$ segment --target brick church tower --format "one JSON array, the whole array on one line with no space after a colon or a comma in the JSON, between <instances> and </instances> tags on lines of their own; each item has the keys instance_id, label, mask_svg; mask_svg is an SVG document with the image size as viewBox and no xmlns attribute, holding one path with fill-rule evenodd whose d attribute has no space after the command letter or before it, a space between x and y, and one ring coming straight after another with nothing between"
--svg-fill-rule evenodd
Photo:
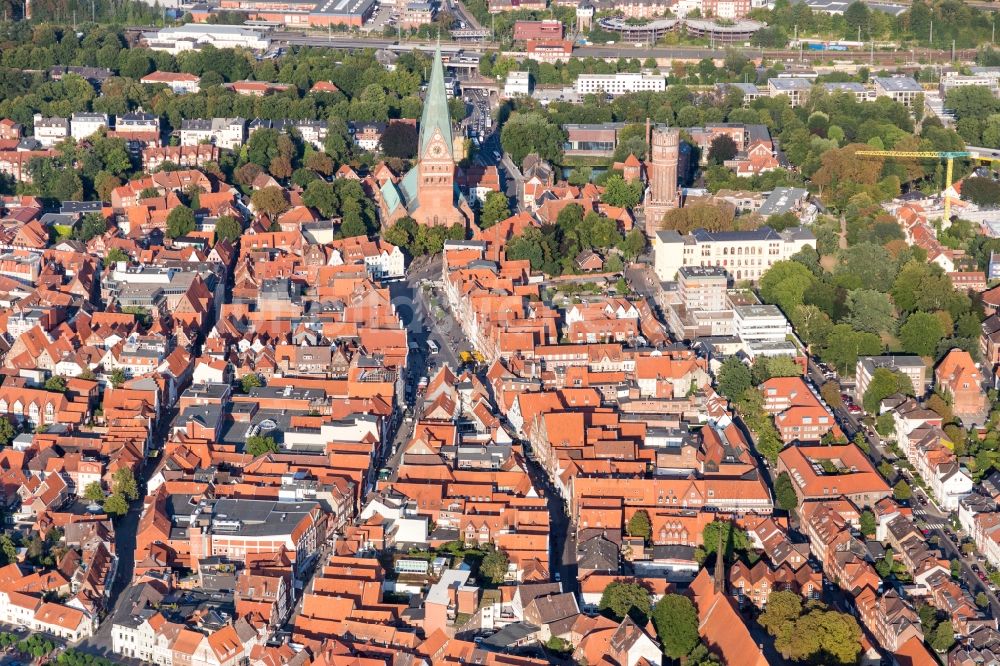
<instances>
[{"instance_id":1,"label":"brick church tower","mask_svg":"<svg viewBox=\"0 0 1000 666\"><path fill-rule=\"evenodd\" d=\"M475 218L468 202L456 185L456 173L455 142L445 86L441 54L439 46L435 54L421 118L417 152L417 163L398 182L386 180L376 194L381 224L386 227L407 216L411 217L419 224L429 226L451 226L459 224L466 228Z\"/></svg>"},{"instance_id":2,"label":"brick church tower","mask_svg":"<svg viewBox=\"0 0 1000 666\"><path fill-rule=\"evenodd\" d=\"M647 132L650 155L646 165L647 173L647 188L644 207L647 235L651 237L655 234L665 213L678 205L678 171L680 139L678 128L656 127Z\"/></svg>"},{"instance_id":3,"label":"brick church tower","mask_svg":"<svg viewBox=\"0 0 1000 666\"><path fill-rule=\"evenodd\" d=\"M455 182L455 163L451 120L445 88L443 66L439 47L435 55L421 118L418 148L416 207L411 216L420 224L431 226L450 226L454 224L466 224L469 219L460 207L465 202L458 197Z\"/></svg>"}]
</instances>

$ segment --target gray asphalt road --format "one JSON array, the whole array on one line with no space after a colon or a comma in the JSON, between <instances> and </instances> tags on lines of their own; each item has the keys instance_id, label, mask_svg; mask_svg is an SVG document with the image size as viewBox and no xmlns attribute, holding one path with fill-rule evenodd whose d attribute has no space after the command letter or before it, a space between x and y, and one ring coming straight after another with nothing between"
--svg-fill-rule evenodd
<instances>
[{"instance_id":1,"label":"gray asphalt road","mask_svg":"<svg viewBox=\"0 0 1000 666\"><path fill-rule=\"evenodd\" d=\"M469 28L470 29L481 30L482 26L475 17L464 5L460 0L455 0L452 11L457 19L460 20L465 21Z\"/></svg>"},{"instance_id":2,"label":"gray asphalt road","mask_svg":"<svg viewBox=\"0 0 1000 666\"><path fill-rule=\"evenodd\" d=\"M447 363L455 370L459 367L458 353L472 348L462 336L460 328L449 315L444 295L438 290L429 295L423 285L434 288L432 283L441 279L441 260L439 256L430 260L423 259L409 267L405 281L393 283L393 301L404 304L396 307L418 349L418 355L410 361L417 379L420 375L420 370L425 369L427 374L440 364ZM440 351L433 355L427 343L430 338L434 340ZM445 315L439 320L435 316L435 300ZM425 326L430 329L429 334L423 330Z\"/></svg>"}]
</instances>

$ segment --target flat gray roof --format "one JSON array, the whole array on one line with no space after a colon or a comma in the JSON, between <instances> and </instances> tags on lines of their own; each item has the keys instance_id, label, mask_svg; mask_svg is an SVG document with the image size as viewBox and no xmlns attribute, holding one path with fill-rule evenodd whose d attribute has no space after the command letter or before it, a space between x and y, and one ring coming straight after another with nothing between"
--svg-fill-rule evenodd
<instances>
[{"instance_id":1,"label":"flat gray roof","mask_svg":"<svg viewBox=\"0 0 1000 666\"><path fill-rule=\"evenodd\" d=\"M768 80L769 85L771 85L776 89L781 91L808 90L812 87L812 81L806 78L800 77L773 77Z\"/></svg>"},{"instance_id":2,"label":"flat gray roof","mask_svg":"<svg viewBox=\"0 0 1000 666\"><path fill-rule=\"evenodd\" d=\"M892 92L923 92L923 88L912 77L906 76L892 76L890 77L875 77L874 81L885 90Z\"/></svg>"}]
</instances>

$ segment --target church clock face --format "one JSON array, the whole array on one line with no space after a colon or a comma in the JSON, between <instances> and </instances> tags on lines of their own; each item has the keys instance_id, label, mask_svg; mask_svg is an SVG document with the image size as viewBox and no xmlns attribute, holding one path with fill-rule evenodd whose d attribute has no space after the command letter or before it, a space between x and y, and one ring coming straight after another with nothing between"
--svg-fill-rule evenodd
<instances>
[{"instance_id":1,"label":"church clock face","mask_svg":"<svg viewBox=\"0 0 1000 666\"><path fill-rule=\"evenodd\" d=\"M441 159L445 154L445 147L441 143L435 142L430 147L429 152L431 157Z\"/></svg>"}]
</instances>

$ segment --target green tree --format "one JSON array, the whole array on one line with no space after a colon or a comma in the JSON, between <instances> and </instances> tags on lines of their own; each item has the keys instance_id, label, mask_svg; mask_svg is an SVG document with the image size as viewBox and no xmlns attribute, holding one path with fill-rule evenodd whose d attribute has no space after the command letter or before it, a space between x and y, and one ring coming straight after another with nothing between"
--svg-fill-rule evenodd
<instances>
[{"instance_id":1,"label":"green tree","mask_svg":"<svg viewBox=\"0 0 1000 666\"><path fill-rule=\"evenodd\" d=\"M866 33L869 27L869 23L871 19L871 10L864 3L859 0L855 0L847 8L844 13L844 19L852 34L860 28Z\"/></svg>"},{"instance_id":2,"label":"green tree","mask_svg":"<svg viewBox=\"0 0 1000 666\"><path fill-rule=\"evenodd\" d=\"M795 509L798 504L798 499L791 480L787 472L782 472L775 480L775 493L779 508L790 511Z\"/></svg>"},{"instance_id":3,"label":"green tree","mask_svg":"<svg viewBox=\"0 0 1000 666\"><path fill-rule=\"evenodd\" d=\"M862 533L867 536L871 536L875 534L876 530L876 524L875 517L872 511L866 508L861 514L860 519L860 529Z\"/></svg>"},{"instance_id":4,"label":"green tree","mask_svg":"<svg viewBox=\"0 0 1000 666\"><path fill-rule=\"evenodd\" d=\"M650 539L652 531L650 518L648 513L644 510L637 510L629 520L627 525L628 535L635 537L641 537L646 540Z\"/></svg>"},{"instance_id":5,"label":"green tree","mask_svg":"<svg viewBox=\"0 0 1000 666\"><path fill-rule=\"evenodd\" d=\"M247 160L261 167L265 168L269 166L272 159L280 154L278 144L280 135L277 130L270 128L263 128L256 131L249 137L245 145Z\"/></svg>"},{"instance_id":6,"label":"green tree","mask_svg":"<svg viewBox=\"0 0 1000 666\"><path fill-rule=\"evenodd\" d=\"M256 457L278 451L278 446L273 437L267 436L254 435L247 438L245 446L245 452L251 456Z\"/></svg>"},{"instance_id":7,"label":"green tree","mask_svg":"<svg viewBox=\"0 0 1000 666\"><path fill-rule=\"evenodd\" d=\"M850 246L839 253L839 263L834 273L838 277L851 277L858 280L858 286L879 292L887 292L892 287L898 273L897 264L887 250L880 245L869 242L863 242ZM869 169L868 164L863 167Z\"/></svg>"},{"instance_id":8,"label":"green tree","mask_svg":"<svg viewBox=\"0 0 1000 666\"><path fill-rule=\"evenodd\" d=\"M17 549L11 536L4 532L0 537L0 549L3 553L6 564L15 563L17 562Z\"/></svg>"},{"instance_id":9,"label":"green tree","mask_svg":"<svg viewBox=\"0 0 1000 666\"><path fill-rule=\"evenodd\" d=\"M103 215L99 213L87 213L81 221L75 237L83 242L87 242L97 236L103 235L108 229L107 221Z\"/></svg>"},{"instance_id":10,"label":"green tree","mask_svg":"<svg viewBox=\"0 0 1000 666\"><path fill-rule=\"evenodd\" d=\"M914 312L906 320L900 329L900 341L905 351L920 356L930 356L934 354L945 333L940 319L933 314L925 312Z\"/></svg>"},{"instance_id":11,"label":"green tree","mask_svg":"<svg viewBox=\"0 0 1000 666\"><path fill-rule=\"evenodd\" d=\"M676 594L668 594L663 596L653 609L652 614L653 623L665 654L672 659L679 659L690 653L698 644L699 640L698 626L698 617L695 607L689 598Z\"/></svg>"},{"instance_id":12,"label":"green tree","mask_svg":"<svg viewBox=\"0 0 1000 666\"><path fill-rule=\"evenodd\" d=\"M249 393L251 389L259 387L263 385L259 375L256 373L247 373L240 380L243 393Z\"/></svg>"},{"instance_id":13,"label":"green tree","mask_svg":"<svg viewBox=\"0 0 1000 666\"><path fill-rule=\"evenodd\" d=\"M715 165L721 165L725 162L736 157L738 150L736 143L731 137L725 134L721 134L713 139L709 149L707 158L709 163Z\"/></svg>"},{"instance_id":14,"label":"green tree","mask_svg":"<svg viewBox=\"0 0 1000 666\"><path fill-rule=\"evenodd\" d=\"M947 652L955 643L955 633L951 621L946 620L937 625L932 634L927 641L935 651L942 654Z\"/></svg>"},{"instance_id":15,"label":"green tree","mask_svg":"<svg viewBox=\"0 0 1000 666\"><path fill-rule=\"evenodd\" d=\"M856 620L850 614L827 610L814 609L800 619L796 624L792 635L793 657L815 659L818 651L794 649L799 641L805 640L806 646L811 644L811 637L815 636L818 640L820 655L829 655L833 663L845 665L855 664L862 648L861 642L862 632Z\"/></svg>"},{"instance_id":16,"label":"green tree","mask_svg":"<svg viewBox=\"0 0 1000 666\"><path fill-rule=\"evenodd\" d=\"M900 372L885 368L876 368L862 398L863 408L872 415L876 413L881 402L887 397L897 393L902 393L913 396L914 392L910 379Z\"/></svg>"},{"instance_id":17,"label":"green tree","mask_svg":"<svg viewBox=\"0 0 1000 666\"><path fill-rule=\"evenodd\" d=\"M893 488L893 495L896 500L909 501L912 497L912 491L909 485L906 481L901 479Z\"/></svg>"},{"instance_id":18,"label":"green tree","mask_svg":"<svg viewBox=\"0 0 1000 666\"><path fill-rule=\"evenodd\" d=\"M134 79L140 79L152 71L153 63L147 52L143 49L131 50L123 52L123 57L120 62L119 71L122 76Z\"/></svg>"},{"instance_id":19,"label":"green tree","mask_svg":"<svg viewBox=\"0 0 1000 666\"><path fill-rule=\"evenodd\" d=\"M344 214L340 228L340 233L341 237L348 238L367 235L367 228L364 222L358 213L353 211L350 211Z\"/></svg>"},{"instance_id":20,"label":"green tree","mask_svg":"<svg viewBox=\"0 0 1000 666\"><path fill-rule=\"evenodd\" d=\"M687 656L684 662L685 666L721 666L721 662L717 656L709 651L709 650L703 643L699 643Z\"/></svg>"},{"instance_id":21,"label":"green tree","mask_svg":"<svg viewBox=\"0 0 1000 666\"><path fill-rule=\"evenodd\" d=\"M106 513L111 516L122 516L128 513L128 503L122 495L116 494L111 494L105 499L103 507L105 512Z\"/></svg>"},{"instance_id":22,"label":"green tree","mask_svg":"<svg viewBox=\"0 0 1000 666\"><path fill-rule=\"evenodd\" d=\"M815 277L809 269L800 263L789 260L776 262L761 278L759 284L761 296L766 303L777 304L785 313L791 313L796 306L802 305L805 292L815 283Z\"/></svg>"},{"instance_id":23,"label":"green tree","mask_svg":"<svg viewBox=\"0 0 1000 666\"><path fill-rule=\"evenodd\" d=\"M854 664L861 649L861 630L854 618L847 614L829 610L819 604L812 604L807 608L803 606L801 596L792 591L775 591L769 596L767 607L757 620L775 639L775 648L787 659L794 661L815 661L821 663Z\"/></svg>"},{"instance_id":24,"label":"green tree","mask_svg":"<svg viewBox=\"0 0 1000 666\"><path fill-rule=\"evenodd\" d=\"M94 481L87 485L84 491L84 495L85 499L95 502L103 502L105 498L105 492L100 482Z\"/></svg>"},{"instance_id":25,"label":"green tree","mask_svg":"<svg viewBox=\"0 0 1000 666\"><path fill-rule=\"evenodd\" d=\"M386 128L381 137L381 150L386 156L404 159L411 159L416 155L418 136L416 125L404 122L392 122Z\"/></svg>"},{"instance_id":26,"label":"green tree","mask_svg":"<svg viewBox=\"0 0 1000 666\"><path fill-rule=\"evenodd\" d=\"M883 437L887 437L895 431L895 422L892 414L888 412L879 415L876 420L876 430L879 435Z\"/></svg>"},{"instance_id":27,"label":"green tree","mask_svg":"<svg viewBox=\"0 0 1000 666\"><path fill-rule=\"evenodd\" d=\"M846 302L848 313L844 321L852 326L855 330L877 334L887 331L892 331L895 324L895 315L892 304L887 294L869 289L857 289L848 292Z\"/></svg>"},{"instance_id":28,"label":"green tree","mask_svg":"<svg viewBox=\"0 0 1000 666\"><path fill-rule=\"evenodd\" d=\"M600 611L619 621L626 617L630 617L641 626L646 624L651 610L650 596L647 590L635 583L627 583L611 582L604 590L598 606Z\"/></svg>"},{"instance_id":29,"label":"green tree","mask_svg":"<svg viewBox=\"0 0 1000 666\"><path fill-rule=\"evenodd\" d=\"M750 369L734 354L725 359L720 367L718 381L718 388L721 394L733 401L752 387Z\"/></svg>"},{"instance_id":30,"label":"green tree","mask_svg":"<svg viewBox=\"0 0 1000 666\"><path fill-rule=\"evenodd\" d=\"M311 181L302 196L302 200L304 204L315 209L322 215L327 218L335 217L340 207L339 198L333 185L322 180Z\"/></svg>"},{"instance_id":31,"label":"green tree","mask_svg":"<svg viewBox=\"0 0 1000 666\"><path fill-rule=\"evenodd\" d=\"M776 377L794 377L802 375L802 368L794 359L789 356L768 357L762 355L755 359L751 369L751 376L753 384L758 386L770 379Z\"/></svg>"},{"instance_id":32,"label":"green tree","mask_svg":"<svg viewBox=\"0 0 1000 666\"><path fill-rule=\"evenodd\" d=\"M679 208L672 209L665 213L660 224L660 228L666 230L675 230L681 233L687 233L698 228L702 228L712 231L725 231L733 229L735 217L735 209L730 205L718 205L707 203L695 203Z\"/></svg>"},{"instance_id":33,"label":"green tree","mask_svg":"<svg viewBox=\"0 0 1000 666\"><path fill-rule=\"evenodd\" d=\"M65 393L67 389L66 379L63 377L58 375L54 375L47 379L44 385L45 390L48 391L61 393Z\"/></svg>"},{"instance_id":34,"label":"green tree","mask_svg":"<svg viewBox=\"0 0 1000 666\"><path fill-rule=\"evenodd\" d=\"M784 590L779 590L769 593L766 609L758 618L758 624L772 636L777 636L782 629L792 626L802 613L803 608L801 596L795 592Z\"/></svg>"},{"instance_id":35,"label":"green tree","mask_svg":"<svg viewBox=\"0 0 1000 666\"><path fill-rule=\"evenodd\" d=\"M132 470L127 467L122 467L115 471L112 477L112 493L120 495L131 501L138 499L139 495L138 486Z\"/></svg>"},{"instance_id":36,"label":"green tree","mask_svg":"<svg viewBox=\"0 0 1000 666\"><path fill-rule=\"evenodd\" d=\"M416 222L412 218L404 217L396 222L394 225L384 230L383 236L388 243L403 248L412 255L414 252L413 244L417 230Z\"/></svg>"},{"instance_id":37,"label":"green tree","mask_svg":"<svg viewBox=\"0 0 1000 666\"><path fill-rule=\"evenodd\" d=\"M890 547L885 550L884 556L875 563L875 569L879 576L884 579L888 578L892 572L894 564L894 553L891 547Z\"/></svg>"},{"instance_id":38,"label":"green tree","mask_svg":"<svg viewBox=\"0 0 1000 666\"><path fill-rule=\"evenodd\" d=\"M117 368L110 374L109 380L113 388L119 388L124 384L126 380L126 376L123 369Z\"/></svg>"},{"instance_id":39,"label":"green tree","mask_svg":"<svg viewBox=\"0 0 1000 666\"><path fill-rule=\"evenodd\" d=\"M510 217L510 209L508 200L506 196L503 192L490 192L483 203L480 215L480 228L486 229L501 221Z\"/></svg>"},{"instance_id":40,"label":"green tree","mask_svg":"<svg viewBox=\"0 0 1000 666\"><path fill-rule=\"evenodd\" d=\"M167 220L167 237L174 239L187 235L195 229L196 223L194 212L186 206L181 205L172 209L168 215Z\"/></svg>"},{"instance_id":41,"label":"green tree","mask_svg":"<svg viewBox=\"0 0 1000 666\"><path fill-rule=\"evenodd\" d=\"M820 394L824 401L832 408L837 409L843 407L843 399L839 383L835 381L828 381L823 383L820 389Z\"/></svg>"},{"instance_id":42,"label":"green tree","mask_svg":"<svg viewBox=\"0 0 1000 666\"><path fill-rule=\"evenodd\" d=\"M945 423L951 422L955 419L953 411L947 400L940 394L934 392L927 400L925 406L939 415Z\"/></svg>"},{"instance_id":43,"label":"green tree","mask_svg":"<svg viewBox=\"0 0 1000 666\"><path fill-rule=\"evenodd\" d=\"M799 305L792 311L790 319L796 331L807 344L821 346L825 344L833 327L833 322L828 314L815 305Z\"/></svg>"},{"instance_id":44,"label":"green tree","mask_svg":"<svg viewBox=\"0 0 1000 666\"><path fill-rule=\"evenodd\" d=\"M243 228L240 222L234 217L230 215L224 215L219 218L216 224L215 231L217 241L223 240L227 240L234 243L243 233Z\"/></svg>"},{"instance_id":45,"label":"green tree","mask_svg":"<svg viewBox=\"0 0 1000 666\"><path fill-rule=\"evenodd\" d=\"M737 553L746 553L752 550L750 539L746 531L736 526L733 522L726 520L714 520L703 527L703 548L708 556L717 551L721 537L726 560L731 562Z\"/></svg>"},{"instance_id":46,"label":"green tree","mask_svg":"<svg viewBox=\"0 0 1000 666\"><path fill-rule=\"evenodd\" d=\"M609 205L625 208L634 208L640 201L642 196L643 190L642 184L638 182L626 182L623 177L617 174L612 174L605 182L605 190L601 196L601 201Z\"/></svg>"},{"instance_id":47,"label":"green tree","mask_svg":"<svg viewBox=\"0 0 1000 666\"><path fill-rule=\"evenodd\" d=\"M495 584L501 584L505 579L508 571L509 563L509 558L503 550L491 546L480 564L479 572L481 577L485 577L486 581Z\"/></svg>"},{"instance_id":48,"label":"green tree","mask_svg":"<svg viewBox=\"0 0 1000 666\"><path fill-rule=\"evenodd\" d=\"M989 607L990 603L989 599L984 592L979 592L975 598L975 602L977 606L981 609L985 609Z\"/></svg>"},{"instance_id":49,"label":"green tree","mask_svg":"<svg viewBox=\"0 0 1000 666\"><path fill-rule=\"evenodd\" d=\"M328 131L327 136L324 142L324 147L326 154L330 156L334 162L343 164L349 160L352 152L353 142L350 136L346 122L341 118L333 117L328 120Z\"/></svg>"},{"instance_id":50,"label":"green tree","mask_svg":"<svg viewBox=\"0 0 1000 666\"><path fill-rule=\"evenodd\" d=\"M917 613L920 620L922 629L925 636L930 636L938 623L938 611L933 605L925 603L917 607Z\"/></svg>"},{"instance_id":51,"label":"green tree","mask_svg":"<svg viewBox=\"0 0 1000 666\"><path fill-rule=\"evenodd\" d=\"M535 153L545 160L558 163L562 156L562 149L565 136L561 128L549 120L547 116L539 112L530 112L526 113L516 112L510 116L501 131L501 143L504 150L516 164L521 164L528 154Z\"/></svg>"},{"instance_id":52,"label":"green tree","mask_svg":"<svg viewBox=\"0 0 1000 666\"><path fill-rule=\"evenodd\" d=\"M846 324L837 324L830 331L825 345L821 350L820 355L823 360L836 366L837 370L843 374L853 374L859 356L876 355L882 351L882 343L878 336L870 333L858 332Z\"/></svg>"},{"instance_id":53,"label":"green tree","mask_svg":"<svg viewBox=\"0 0 1000 666\"><path fill-rule=\"evenodd\" d=\"M646 249L646 241L645 236L638 228L634 228L626 234L619 247L626 259L633 260L641 254Z\"/></svg>"},{"instance_id":54,"label":"green tree","mask_svg":"<svg viewBox=\"0 0 1000 666\"><path fill-rule=\"evenodd\" d=\"M17 430L16 429L8 417L4 416L0 416L0 446L8 446L17 434Z\"/></svg>"},{"instance_id":55,"label":"green tree","mask_svg":"<svg viewBox=\"0 0 1000 666\"><path fill-rule=\"evenodd\" d=\"M332 159L325 153L313 151L309 153L305 156L304 163L305 167L321 175L328 176L332 174L334 165Z\"/></svg>"},{"instance_id":56,"label":"green tree","mask_svg":"<svg viewBox=\"0 0 1000 666\"><path fill-rule=\"evenodd\" d=\"M105 265L111 265L120 262L129 262L130 258L124 251L119 248L111 248L108 252L105 258Z\"/></svg>"},{"instance_id":57,"label":"green tree","mask_svg":"<svg viewBox=\"0 0 1000 666\"><path fill-rule=\"evenodd\" d=\"M998 101L990 89L984 86L963 86L950 90L946 97L946 106L953 111L958 119L970 118L985 119L998 110Z\"/></svg>"},{"instance_id":58,"label":"green tree","mask_svg":"<svg viewBox=\"0 0 1000 666\"><path fill-rule=\"evenodd\" d=\"M970 177L962 181L962 198L967 199L980 206L989 207L994 207L1000 205L1000 184L990 178L974 177Z\"/></svg>"},{"instance_id":59,"label":"green tree","mask_svg":"<svg viewBox=\"0 0 1000 666\"><path fill-rule=\"evenodd\" d=\"M274 219L289 208L289 204L286 198L285 192L281 187L270 186L254 191L250 198L255 211L269 216L274 222ZM303 203L308 204L303 197ZM310 188L314 185L310 182Z\"/></svg>"}]
</instances>

